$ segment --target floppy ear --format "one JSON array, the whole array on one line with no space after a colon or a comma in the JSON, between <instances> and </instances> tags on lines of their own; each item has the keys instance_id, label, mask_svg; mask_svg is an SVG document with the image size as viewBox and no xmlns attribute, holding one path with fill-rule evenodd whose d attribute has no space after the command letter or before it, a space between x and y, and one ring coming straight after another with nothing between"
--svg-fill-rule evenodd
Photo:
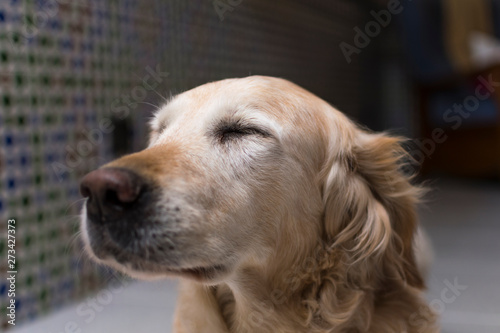
<instances>
[{"instance_id":1,"label":"floppy ear","mask_svg":"<svg viewBox=\"0 0 500 333\"><path fill-rule=\"evenodd\" d=\"M422 190L410 184L409 176L405 175L401 169L406 153L400 144L401 139L381 134L372 134L356 129L353 146L328 158L323 191L324 217L324 229L326 241L334 248L339 248L343 250L351 267L359 263L368 264L372 263L381 276L398 277L405 280L409 285L423 289L423 281L415 262L413 246L413 239L417 222L415 208Z\"/></svg>"}]
</instances>

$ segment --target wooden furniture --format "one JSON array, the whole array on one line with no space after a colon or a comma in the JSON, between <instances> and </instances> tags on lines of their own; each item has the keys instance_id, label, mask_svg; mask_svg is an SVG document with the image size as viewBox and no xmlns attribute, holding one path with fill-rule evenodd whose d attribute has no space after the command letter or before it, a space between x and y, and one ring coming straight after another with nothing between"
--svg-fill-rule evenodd
<instances>
[{"instance_id":1,"label":"wooden furniture","mask_svg":"<svg viewBox=\"0 0 500 333\"><path fill-rule=\"evenodd\" d=\"M479 178L492 177L500 179L500 82L498 85L491 94L497 105L497 117L495 121L474 127L461 125L455 129L434 124L429 121L429 99L432 94L453 88L464 82L469 82L479 77L487 78L491 75L494 82L500 81L500 64L481 71L465 76L452 77L430 85L420 85L418 88L420 104L420 139L432 138L433 132L436 128L442 128L447 139L440 143L435 142L434 151L430 154L425 155L421 170L423 174L436 173L445 173L449 175ZM461 104L464 101L456 101Z\"/></svg>"}]
</instances>

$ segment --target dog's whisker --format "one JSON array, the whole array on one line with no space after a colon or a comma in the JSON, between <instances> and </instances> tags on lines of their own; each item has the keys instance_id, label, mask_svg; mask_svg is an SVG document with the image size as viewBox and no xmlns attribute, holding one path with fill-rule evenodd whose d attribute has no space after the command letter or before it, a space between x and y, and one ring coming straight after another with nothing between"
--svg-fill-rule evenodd
<instances>
[{"instance_id":1,"label":"dog's whisker","mask_svg":"<svg viewBox=\"0 0 500 333\"><path fill-rule=\"evenodd\" d=\"M160 108L159 106L152 103L147 102L143 101L137 101L135 102L131 102L129 105L137 103L138 104L143 104L151 106L155 108L155 109L159 109Z\"/></svg>"},{"instance_id":2,"label":"dog's whisker","mask_svg":"<svg viewBox=\"0 0 500 333\"><path fill-rule=\"evenodd\" d=\"M162 95L154 89L152 91L155 93L165 101L168 103L169 101L169 99L168 99Z\"/></svg>"},{"instance_id":3,"label":"dog's whisker","mask_svg":"<svg viewBox=\"0 0 500 333\"><path fill-rule=\"evenodd\" d=\"M66 247L66 251L69 252L75 248L76 248L77 244L77 242L81 240L82 231L80 230L78 231L72 235Z\"/></svg>"},{"instance_id":4,"label":"dog's whisker","mask_svg":"<svg viewBox=\"0 0 500 333\"><path fill-rule=\"evenodd\" d=\"M150 86L147 88L154 92L160 97L167 102L170 101L165 97L163 96L152 87ZM138 79L142 80L142 78L138 76L140 75L135 74L135 75Z\"/></svg>"},{"instance_id":5,"label":"dog's whisker","mask_svg":"<svg viewBox=\"0 0 500 333\"><path fill-rule=\"evenodd\" d=\"M81 202L86 200L88 198L82 198L80 199L79 199L70 204L66 209L64 213L65 216L71 208L75 205L80 203Z\"/></svg>"}]
</instances>

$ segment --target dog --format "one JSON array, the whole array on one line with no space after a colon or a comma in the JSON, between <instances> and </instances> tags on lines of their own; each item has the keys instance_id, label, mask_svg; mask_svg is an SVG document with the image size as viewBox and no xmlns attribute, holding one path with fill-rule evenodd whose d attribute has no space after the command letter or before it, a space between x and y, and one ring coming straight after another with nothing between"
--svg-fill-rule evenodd
<instances>
[{"instance_id":1,"label":"dog","mask_svg":"<svg viewBox=\"0 0 500 333\"><path fill-rule=\"evenodd\" d=\"M94 260L140 279L180 277L180 288L174 323L175 333L283 332L332 333L338 332L415 333L438 332L435 316L422 297L424 282L415 258L414 241L417 225L415 207L422 192L401 169L407 157L400 138L362 129L336 109L315 95L284 79L260 76L251 76L208 83L178 95L157 111L152 121L149 146L143 151L122 157L86 175L81 182L81 194L87 198L81 214L81 229L86 250Z\"/></svg>"}]
</instances>

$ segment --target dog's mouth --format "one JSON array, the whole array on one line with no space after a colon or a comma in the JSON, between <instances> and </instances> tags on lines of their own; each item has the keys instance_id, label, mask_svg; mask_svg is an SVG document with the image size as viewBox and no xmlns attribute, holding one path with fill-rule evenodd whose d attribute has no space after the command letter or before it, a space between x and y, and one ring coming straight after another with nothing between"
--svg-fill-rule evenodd
<instances>
[{"instance_id":1,"label":"dog's mouth","mask_svg":"<svg viewBox=\"0 0 500 333\"><path fill-rule=\"evenodd\" d=\"M227 272L227 267L224 265L219 265L198 266L186 268L178 267L174 267L167 265L163 265L151 264L147 262L133 260L126 262L119 262L114 259L120 267L116 267L133 277L149 279L150 278L177 277L192 279L198 282L208 282L217 280ZM111 266L115 266L112 263Z\"/></svg>"},{"instance_id":2,"label":"dog's mouth","mask_svg":"<svg viewBox=\"0 0 500 333\"><path fill-rule=\"evenodd\" d=\"M202 281L212 280L227 271L224 265L214 265L212 266L201 267L174 269L169 269L172 274L195 279L195 280Z\"/></svg>"},{"instance_id":3,"label":"dog's mouth","mask_svg":"<svg viewBox=\"0 0 500 333\"><path fill-rule=\"evenodd\" d=\"M101 261L110 265L134 277L143 278L170 277L180 277L193 279L199 282L204 282L216 280L227 272L227 266L222 264L216 264L203 266L183 267L179 267L175 264L171 263L161 263L149 261L136 254L121 249L112 254L108 252L106 255L101 254L97 255L94 250L94 255Z\"/></svg>"}]
</instances>

